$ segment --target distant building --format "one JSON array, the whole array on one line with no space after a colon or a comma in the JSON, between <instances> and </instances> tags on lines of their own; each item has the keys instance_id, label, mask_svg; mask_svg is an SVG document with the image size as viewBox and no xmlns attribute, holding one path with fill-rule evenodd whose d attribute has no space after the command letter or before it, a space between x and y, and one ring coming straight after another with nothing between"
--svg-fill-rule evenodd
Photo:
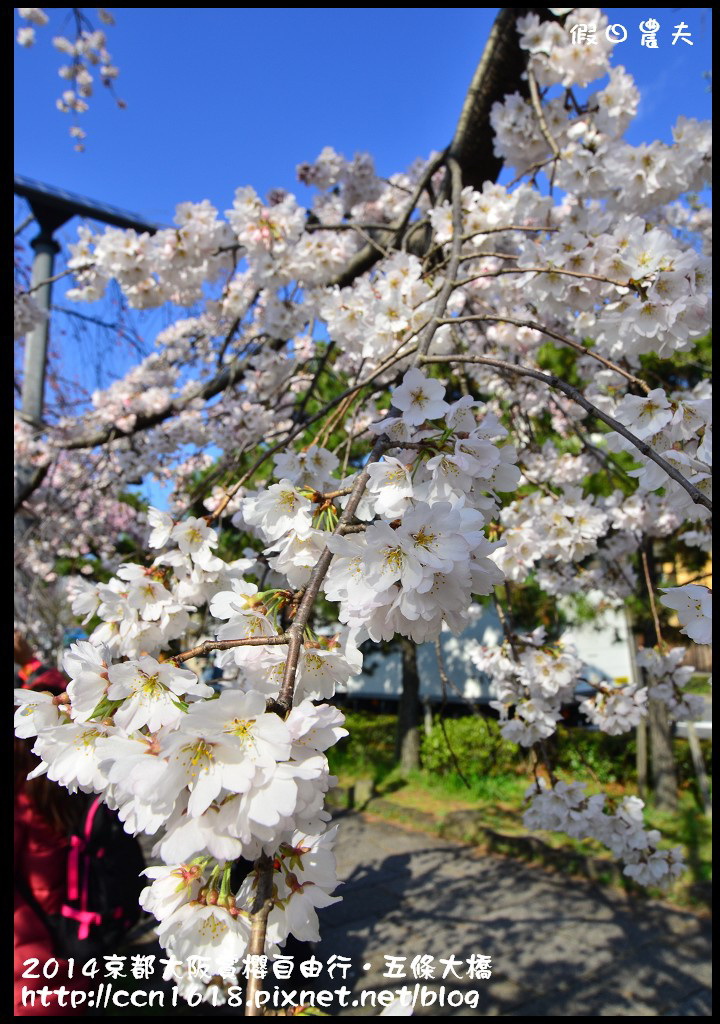
<instances>
[{"instance_id":1,"label":"distant building","mask_svg":"<svg viewBox=\"0 0 720 1024\"><path fill-rule=\"evenodd\" d=\"M585 667L584 676L592 682L628 682L634 677L633 642L623 610L606 609L598 612L595 621L566 629L561 638L565 644L574 646ZM493 698L490 678L474 665L469 655L468 642L472 640L484 646L495 647L503 642L502 626L494 608L488 606L477 621L458 637L447 631L441 634L441 645L446 672L451 684L444 698L448 704L471 702L485 705ZM399 650L386 654L378 650L366 653L363 672L336 689L350 701L367 699L394 702L402 691L402 660ZM421 683L420 696L423 701L438 705L444 700L434 643L423 643L417 647L418 667ZM593 691L592 686L580 684L575 692L581 700Z\"/></svg>"}]
</instances>

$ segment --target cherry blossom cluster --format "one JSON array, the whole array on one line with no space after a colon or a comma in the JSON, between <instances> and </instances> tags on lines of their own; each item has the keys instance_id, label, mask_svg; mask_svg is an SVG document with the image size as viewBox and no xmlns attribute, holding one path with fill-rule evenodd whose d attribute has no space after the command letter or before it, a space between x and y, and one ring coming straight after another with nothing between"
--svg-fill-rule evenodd
<instances>
[{"instance_id":1,"label":"cherry blossom cluster","mask_svg":"<svg viewBox=\"0 0 720 1024\"><path fill-rule=\"evenodd\" d=\"M647 687L630 684L625 685L604 683L598 693L582 701L579 708L591 723L610 735L616 735L627 732L634 728L646 717L648 696L659 696L653 691L650 695Z\"/></svg>"},{"instance_id":2,"label":"cherry blossom cluster","mask_svg":"<svg viewBox=\"0 0 720 1024\"><path fill-rule=\"evenodd\" d=\"M20 17L32 24L19 28L17 35L17 41L19 45L26 47L34 45L35 41L35 30L32 25L42 26L48 23L48 17L43 9L33 8L17 8Z\"/></svg>"},{"instance_id":3,"label":"cherry blossom cluster","mask_svg":"<svg viewBox=\"0 0 720 1024\"><path fill-rule=\"evenodd\" d=\"M517 25L520 46L531 55L531 67L540 85L584 86L606 74L608 70L608 62L614 43L604 34L608 24L607 17L595 9L570 9L562 24L552 20L542 22L537 14L532 13L518 18ZM575 26L590 23L596 25L596 42L591 46L574 43L571 29Z\"/></svg>"},{"instance_id":4,"label":"cherry blossom cluster","mask_svg":"<svg viewBox=\"0 0 720 1024\"><path fill-rule=\"evenodd\" d=\"M499 712L501 733L507 739L529 747L553 735L561 716L562 704L572 701L583 667L573 650L545 643L545 630L541 627L528 636L514 635L499 647L490 649L474 644L471 654L474 665L490 676L492 689L498 698L490 703ZM670 852L657 849L660 832L644 830L642 813L643 802L635 797L625 797L613 814L606 811L604 794L586 796L584 784L554 780L551 789L542 778L526 794L531 801L523 819L527 827L564 832L575 838L598 840L607 846L617 858L625 862L624 873L645 885L669 885L684 869L680 847ZM597 694L581 703L580 708L592 723L611 735L622 733L636 726L647 713L648 688L629 685L611 687L602 683ZM692 710L692 697L679 692L686 678L662 679L663 670L676 670L677 658L674 653L663 665L648 659L654 665L656 676L652 681L651 695L663 700L679 714Z\"/></svg>"},{"instance_id":5,"label":"cherry blossom cluster","mask_svg":"<svg viewBox=\"0 0 720 1024\"><path fill-rule=\"evenodd\" d=\"M701 492L711 496L712 463L712 409L711 388L702 383L689 393L668 397L662 388L653 389L645 396L626 394L616 410L617 419L632 429L635 436L650 443L654 451L662 454L674 467L681 468L684 474ZM659 466L637 452L636 448L619 435L612 433L607 438L608 445L614 450L630 451L636 461L641 463L640 469L630 471L630 475L637 477L642 491L654 491L661 487L671 492L672 504L678 514L692 520L702 521L708 518L708 510L691 501L686 492Z\"/></svg>"},{"instance_id":6,"label":"cherry blossom cluster","mask_svg":"<svg viewBox=\"0 0 720 1024\"><path fill-rule=\"evenodd\" d=\"M457 632L466 626L471 594L486 594L503 578L487 556L499 545L484 539L485 514L495 510L498 492L513 489L519 477L512 446L499 447L490 441L507 433L494 416L475 419L481 404L465 398L451 405L444 400L445 386L415 368L406 372L401 386L392 391L392 402L400 415L381 420L373 429L388 438L384 456L367 467L368 485L356 515L368 525L359 534L327 536L322 527L336 523L339 510L321 492L331 484L339 459L325 449L313 446L299 453L275 456L275 472L283 478L256 494L247 495L232 520L235 525L256 530L264 542L269 566L296 588L305 585L326 543L335 555L323 585L326 597L340 603L339 619L351 629L376 639L400 632L417 640L437 637L444 621ZM238 596L223 604L216 599L214 614L229 618L235 630L242 626L234 617L247 604L254 609L255 594L238 588ZM339 482L339 506L343 505L357 478L357 472ZM253 613L251 629L266 635L272 624ZM231 656L243 662L260 656L238 648ZM280 655L267 653L261 657L279 659Z\"/></svg>"},{"instance_id":7,"label":"cherry blossom cluster","mask_svg":"<svg viewBox=\"0 0 720 1024\"><path fill-rule=\"evenodd\" d=\"M489 676L496 699L490 704L500 715L500 729L504 738L528 747L552 735L562 717L562 705L571 701L581 676L583 666L572 646L545 643L545 629L541 626L528 635L518 635L494 648L483 647L475 641L468 649L474 665Z\"/></svg>"},{"instance_id":8,"label":"cherry blossom cluster","mask_svg":"<svg viewBox=\"0 0 720 1024\"><path fill-rule=\"evenodd\" d=\"M397 632L419 642L437 638L444 622L457 633L467 626L472 595L487 595L503 577L489 557L500 543L487 540L482 530L499 502L496 492L512 491L520 478L512 445L498 445L492 440L507 434L496 418L468 397L447 404L444 385L416 368L405 373L401 386L392 392L393 409L400 414L381 421L374 429L392 439L383 458L368 467L367 499L358 517L371 521L364 532L350 536L335 536L327 542L335 556L326 580L325 595L340 602L339 620L364 629L373 640L389 639Z\"/></svg>"},{"instance_id":9,"label":"cherry blossom cluster","mask_svg":"<svg viewBox=\"0 0 720 1024\"><path fill-rule=\"evenodd\" d=\"M314 185L324 191L335 187L339 202L335 213L341 216L352 211L360 203L366 204L380 199L384 190L375 172L373 161L368 154L356 154L351 162L329 147L325 147L313 163L297 165L297 179L307 185Z\"/></svg>"},{"instance_id":10,"label":"cherry blossom cluster","mask_svg":"<svg viewBox=\"0 0 720 1024\"><path fill-rule=\"evenodd\" d=\"M231 891L231 863L241 856L255 860L264 852L276 866L275 899L269 934L272 951L292 933L300 938L318 938L315 908L335 901L329 894L337 883L330 851L335 831L327 832L323 796L332 782L323 750L345 734L338 710L306 700L297 703L285 720L267 710L263 694L229 687L218 696L194 674L171 660L160 662L147 654L117 664L98 642L73 644L62 663L70 678L66 703L45 693L17 690L16 734L37 738L33 750L42 759L38 770L71 790L100 792L131 832L162 833L154 851L169 867L148 870L155 881L143 893L143 905L161 921L158 933L169 952L185 960L190 953L211 957L212 973L230 958L240 960L247 950L252 904L252 878Z\"/></svg>"},{"instance_id":11,"label":"cherry blossom cluster","mask_svg":"<svg viewBox=\"0 0 720 1024\"><path fill-rule=\"evenodd\" d=\"M503 509L500 517L503 527L502 537L507 546L498 551L493 557L508 579L524 581L536 563L548 558L557 563L578 563L596 550L600 539L606 536L608 528L608 517L604 510L598 507L592 496L584 496L580 486L561 483L561 494L547 494L537 491Z\"/></svg>"},{"instance_id":12,"label":"cherry blossom cluster","mask_svg":"<svg viewBox=\"0 0 720 1024\"><path fill-rule=\"evenodd\" d=\"M391 222L403 212L408 195L420 179L425 167L425 161L419 158L405 173L395 173L388 179L381 179L376 174L372 157L366 153L357 153L350 161L329 146L323 149L314 162L299 164L296 169L298 180L304 184L316 186L319 191L313 205L313 212L322 225L338 224L347 215L382 224ZM419 203L421 209L427 209L427 201L421 196Z\"/></svg>"},{"instance_id":13,"label":"cherry blossom cluster","mask_svg":"<svg viewBox=\"0 0 720 1024\"><path fill-rule=\"evenodd\" d=\"M237 673L218 694L175 660L157 660L171 639L188 634L189 615L208 602L212 615L228 622L215 631L219 638L279 637L257 587L241 576L254 562L243 558L230 565L212 554L219 537L203 520L190 517L175 523L168 514L152 509L150 547L171 548L147 568L127 562L107 584L75 586L74 611L103 620L87 642L73 644L62 663L70 679L66 702L26 691L16 691L18 736L37 736L34 751L42 760L39 770L69 789L100 792L131 832L162 833L154 851L169 867L148 871L155 880L143 895L143 905L159 917L159 936L171 954L185 960L190 953L209 956L212 975L230 960L240 961L247 951L255 874L230 891L232 861L268 854L276 868L268 939L271 956L291 933L300 938L318 938L315 908L333 902L334 864L330 851L335 830L327 831L323 796L332 783L323 751L346 733L340 712L312 701L333 695L336 682L347 679L360 655L349 641L346 656L310 642L303 649L294 706L285 719L265 709L268 697L278 695L278 646L234 646L224 654L234 656Z\"/></svg>"},{"instance_id":14,"label":"cherry blossom cluster","mask_svg":"<svg viewBox=\"0 0 720 1024\"><path fill-rule=\"evenodd\" d=\"M202 297L204 282L215 280L223 269L231 265L230 249L234 240L229 225L217 218L217 210L206 200L200 203L183 203L178 205L175 217L176 228L167 228L153 234L107 227L100 233L83 226L79 229L80 241L71 247L70 269L76 271L77 286L68 293L71 299L93 301L103 296L108 280L116 280L133 308L152 308L170 300L182 306L190 306Z\"/></svg>"},{"instance_id":15,"label":"cherry blossom cluster","mask_svg":"<svg viewBox=\"0 0 720 1024\"><path fill-rule=\"evenodd\" d=\"M59 558L75 560L79 572L92 571L92 563L113 563L117 557L117 537L122 536L139 544L144 538L143 523L134 508L123 500L112 485L121 467L112 452L84 453L79 459L61 451L52 460L46 444L29 425L16 416L14 426L18 463L44 471L44 486L35 494L30 515L20 523L15 552L16 565L25 575L52 583L57 579L56 564Z\"/></svg>"},{"instance_id":16,"label":"cherry blossom cluster","mask_svg":"<svg viewBox=\"0 0 720 1024\"><path fill-rule=\"evenodd\" d=\"M703 188L709 183L711 145L708 126L681 116L673 129L674 145L669 146L658 141L649 145L631 146L620 139L637 110L640 96L630 75L621 67L610 68L609 61L613 46L604 34L608 19L596 9L573 9L562 26L552 21L541 22L538 14L530 14L518 20L521 47L530 54L529 73L541 87L571 89L609 75L609 85L591 95L583 108L567 103L562 93L554 98L545 95L542 121L533 102L515 93L493 107L492 115L496 152L522 171L555 161L557 185L577 195L587 195L644 211L675 199L678 194ZM572 25L589 23L597 25L597 42L591 46L572 42Z\"/></svg>"},{"instance_id":17,"label":"cherry blossom cluster","mask_svg":"<svg viewBox=\"0 0 720 1024\"><path fill-rule=\"evenodd\" d=\"M106 36L104 31L93 27L83 9L72 9L77 35L73 40L64 35L55 36L51 43L60 53L71 59L70 63L61 65L58 71L59 76L70 84L56 101L57 109L64 113L82 114L89 109L87 101L93 92L94 76L90 68L97 68L103 85L110 88L119 73L106 46ZM17 43L25 48L35 44L35 30L33 25L44 26L50 21L44 9L28 8L18 8L18 15L31 24L18 28ZM83 152L86 132L75 122L70 129L70 136L76 140L75 149ZM99 20L106 25L115 25L112 13L101 7L97 11ZM124 101L117 100L118 106L125 107Z\"/></svg>"},{"instance_id":18,"label":"cherry blossom cluster","mask_svg":"<svg viewBox=\"0 0 720 1024\"><path fill-rule=\"evenodd\" d=\"M223 989L239 984L239 973L248 948L251 932L250 913L256 900L259 877L258 870L251 871L239 886L232 886L230 864L213 867L208 857L195 857L187 863L149 868L144 872L152 881L141 894L141 905L159 920L158 935L172 957L187 964L189 956L205 956L199 977L184 971L178 982L179 993L186 997L198 990L207 996L206 986L220 982ZM277 847L273 863L272 889L273 903L268 922L267 955L276 956L290 933L311 942L319 939L317 908L330 905L340 898L330 895L337 884L332 847L338 826L314 837L297 830Z\"/></svg>"},{"instance_id":19,"label":"cherry blossom cluster","mask_svg":"<svg viewBox=\"0 0 720 1024\"><path fill-rule=\"evenodd\" d=\"M670 588L662 588L665 592L659 599L661 604L676 611L680 624L680 630L696 643L701 644L710 644L712 640L712 592L708 587L697 584L686 584L680 587Z\"/></svg>"},{"instance_id":20,"label":"cherry blossom cluster","mask_svg":"<svg viewBox=\"0 0 720 1024\"><path fill-rule=\"evenodd\" d=\"M14 305L14 338L18 339L23 337L36 326L44 321L47 315L38 305L33 296L27 292L16 290Z\"/></svg>"},{"instance_id":21,"label":"cherry blossom cluster","mask_svg":"<svg viewBox=\"0 0 720 1024\"><path fill-rule=\"evenodd\" d=\"M563 27L530 14L519 20L520 43L529 52L529 99L511 95L492 109L496 153L528 180L476 188L453 181L451 156L435 153L390 179L379 178L367 154L348 160L329 147L297 173L315 191L307 209L289 192L238 188L224 216L208 201L179 204L174 226L151 233L82 229L71 259L73 301L94 301L114 281L133 309L174 308L151 353L119 380L93 394L82 417L58 416L41 437L16 423L18 462L40 472L22 507L29 533L15 554L25 574L51 582L60 556L83 564L69 589L74 613L96 628L67 654L68 701L18 690L17 734L34 738L41 771L68 788L100 792L132 832L149 832L165 865L151 871L142 904L159 918L161 938L173 956L207 955L218 974L244 956L261 893L274 897L265 939L273 955L289 935L317 939L317 909L332 902L336 881L324 797L332 782L324 752L344 734L341 714L323 702L362 668L361 643L406 636L418 643L467 627L477 602L501 584L535 583L549 596L597 588L619 605L641 582L634 561L646 539L675 537L708 551L711 466L710 388L705 382L668 391L645 383L644 358L688 353L709 328L710 286L706 252L707 217L680 200L708 180L708 126L680 118L671 145L630 146L621 139L640 101L630 74L610 61L600 11L574 8ZM530 747L551 736L583 673L575 651L546 641L543 630L515 636L509 618L505 644L471 653L477 667L492 677L503 736ZM641 802L627 797L613 812L575 783L536 793L525 823L599 839L626 862L626 874L646 884L669 882L682 870L679 855L657 849L658 835L643 828ZM603 731L619 734L638 724L650 695L665 701L675 717L692 711L677 653L645 652L646 687L602 685L582 709ZM691 583L661 596L692 640L709 643L710 590ZM120 498L131 482L147 476L174 484L168 511L134 509ZM147 525L154 557L133 562L116 550L117 537L139 539ZM16 322L20 336L37 321L30 291L17 295ZM577 22L598 24L598 47L573 46L568 29ZM214 691L189 666L210 653L223 674ZM246 539L242 557L222 556L221 530ZM609 82L582 105L568 90L588 85L609 72ZM335 604L337 623L314 619L310 598ZM570 382L548 374L549 356L569 358ZM559 200L535 187L542 169L564 192ZM239 856L256 862L244 882L231 877ZM81 63L105 43L98 38L71 53ZM598 472L613 483L598 494L589 481ZM41 9L19 9L26 21L44 23Z\"/></svg>"},{"instance_id":22,"label":"cherry blossom cluster","mask_svg":"<svg viewBox=\"0 0 720 1024\"><path fill-rule=\"evenodd\" d=\"M671 717L675 721L687 720L692 721L699 719L704 709L703 697L684 691L695 671L692 665L682 665L687 653L685 648L679 647L663 650L655 648L643 648L638 652L636 660L639 667L645 670L648 681L648 690L649 696L666 704Z\"/></svg>"},{"instance_id":23,"label":"cherry blossom cluster","mask_svg":"<svg viewBox=\"0 0 720 1024\"><path fill-rule=\"evenodd\" d=\"M606 808L605 794L587 795L585 783L557 781L550 790L542 778L527 791L529 806L522 819L528 828L565 832L572 837L580 839L593 838L606 845L616 857L625 863L623 873L641 885L666 887L685 870L682 848L664 849L657 848L661 838L659 831L645 829L643 819L643 801L633 796L624 796L613 812Z\"/></svg>"},{"instance_id":24,"label":"cherry blossom cluster","mask_svg":"<svg viewBox=\"0 0 720 1024\"><path fill-rule=\"evenodd\" d=\"M334 341L343 347L343 362L359 364L360 360L380 361L395 349L399 337L418 332L427 322L430 316L432 289L423 276L422 264L418 258L409 253L395 253L386 260L382 269L373 279L359 282L346 288L329 290L323 298L319 310Z\"/></svg>"}]
</instances>

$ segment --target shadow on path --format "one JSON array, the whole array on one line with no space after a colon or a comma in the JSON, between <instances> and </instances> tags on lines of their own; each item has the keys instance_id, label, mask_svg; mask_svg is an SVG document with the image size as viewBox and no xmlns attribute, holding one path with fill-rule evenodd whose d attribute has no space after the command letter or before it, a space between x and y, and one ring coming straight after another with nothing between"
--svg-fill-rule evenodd
<instances>
[{"instance_id":1,"label":"shadow on path","mask_svg":"<svg viewBox=\"0 0 720 1024\"><path fill-rule=\"evenodd\" d=\"M336 849L343 901L320 912L322 940L315 954L325 962L333 954L352 958L346 985L353 990L349 1005L341 1015L371 1015L380 1011L359 1005L364 993L425 985L425 1007L419 990L415 1015L522 1015L583 1016L710 1015L711 925L706 918L528 866L506 858L484 855L464 846L347 812L337 816L341 821ZM492 977L487 980L468 978L468 960L477 954L492 957ZM416 979L411 968L414 956L433 957L434 977ZM387 977L388 957L403 957L404 977ZM439 961L454 958L457 978ZM341 982L327 979L326 988L338 988Z\"/></svg>"}]
</instances>

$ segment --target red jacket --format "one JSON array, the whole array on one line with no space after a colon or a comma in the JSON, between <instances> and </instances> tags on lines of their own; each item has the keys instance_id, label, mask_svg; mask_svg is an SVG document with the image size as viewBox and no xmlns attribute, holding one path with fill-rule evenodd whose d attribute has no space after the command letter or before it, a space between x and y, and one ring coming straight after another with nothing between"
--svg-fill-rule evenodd
<instances>
[{"instance_id":1,"label":"red jacket","mask_svg":"<svg viewBox=\"0 0 720 1024\"><path fill-rule=\"evenodd\" d=\"M46 666L39 659L35 658L22 666L17 673L23 689L49 690L60 693L65 691L68 681L65 675L57 668Z\"/></svg>"},{"instance_id":2,"label":"red jacket","mask_svg":"<svg viewBox=\"0 0 720 1024\"><path fill-rule=\"evenodd\" d=\"M55 957L52 939L45 924L27 899L28 889L39 905L50 914L59 913L66 893L66 875L69 840L59 835L36 809L22 789L15 797L14 828L15 873L14 896L14 983L15 1015L72 1016L86 1015L83 1007L60 1006L55 996L49 997L47 1006L41 1006L38 991L47 985L52 991L63 985L72 990L87 990L87 980L81 973L82 963L75 963L72 980L69 976L68 962L58 958L59 968L54 977L48 979L43 972L44 965ZM36 992L34 1005L28 995ZM39 963L24 963L34 957ZM27 996L23 1007L23 990ZM52 974L52 963L47 973ZM36 976L23 978L23 974Z\"/></svg>"}]
</instances>

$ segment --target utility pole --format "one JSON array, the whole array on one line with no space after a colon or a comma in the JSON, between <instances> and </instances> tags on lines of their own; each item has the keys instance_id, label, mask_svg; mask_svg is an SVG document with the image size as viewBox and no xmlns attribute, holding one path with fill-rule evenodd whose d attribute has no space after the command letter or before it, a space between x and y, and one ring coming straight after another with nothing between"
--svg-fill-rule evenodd
<instances>
[{"instance_id":1,"label":"utility pole","mask_svg":"<svg viewBox=\"0 0 720 1024\"><path fill-rule=\"evenodd\" d=\"M138 216L119 209L24 177L16 176L14 180L14 192L28 201L41 232L30 242L35 254L32 271L33 294L38 305L46 314L41 323L28 333L25 343L23 387L22 392L22 417L40 431L43 426L44 390L51 304L52 281L55 265L55 257L61 249L54 237L55 232L74 216L86 216L110 225L154 234L159 229L158 225L147 222Z\"/></svg>"},{"instance_id":2,"label":"utility pole","mask_svg":"<svg viewBox=\"0 0 720 1024\"><path fill-rule=\"evenodd\" d=\"M33 426L41 428L44 402L44 386L49 330L49 319L55 255L60 251L60 246L55 240L51 231L37 217L41 231L30 243L35 253L32 270L32 286L34 298L38 306L46 315L26 336L25 345L23 373L22 412L23 418Z\"/></svg>"},{"instance_id":3,"label":"utility pole","mask_svg":"<svg viewBox=\"0 0 720 1024\"><path fill-rule=\"evenodd\" d=\"M61 249L54 236L56 231L74 216L84 216L118 227L154 234L161 226L146 221L138 216L108 205L17 175L14 180L14 193L27 200L40 230L30 243L35 253L32 270L32 287L35 300L46 317L26 335L23 369L23 383L20 415L39 435L43 430L44 395L50 322L52 284L55 268L55 258ZM32 492L44 470L19 464L16 468L15 512L19 509L27 496Z\"/></svg>"}]
</instances>

